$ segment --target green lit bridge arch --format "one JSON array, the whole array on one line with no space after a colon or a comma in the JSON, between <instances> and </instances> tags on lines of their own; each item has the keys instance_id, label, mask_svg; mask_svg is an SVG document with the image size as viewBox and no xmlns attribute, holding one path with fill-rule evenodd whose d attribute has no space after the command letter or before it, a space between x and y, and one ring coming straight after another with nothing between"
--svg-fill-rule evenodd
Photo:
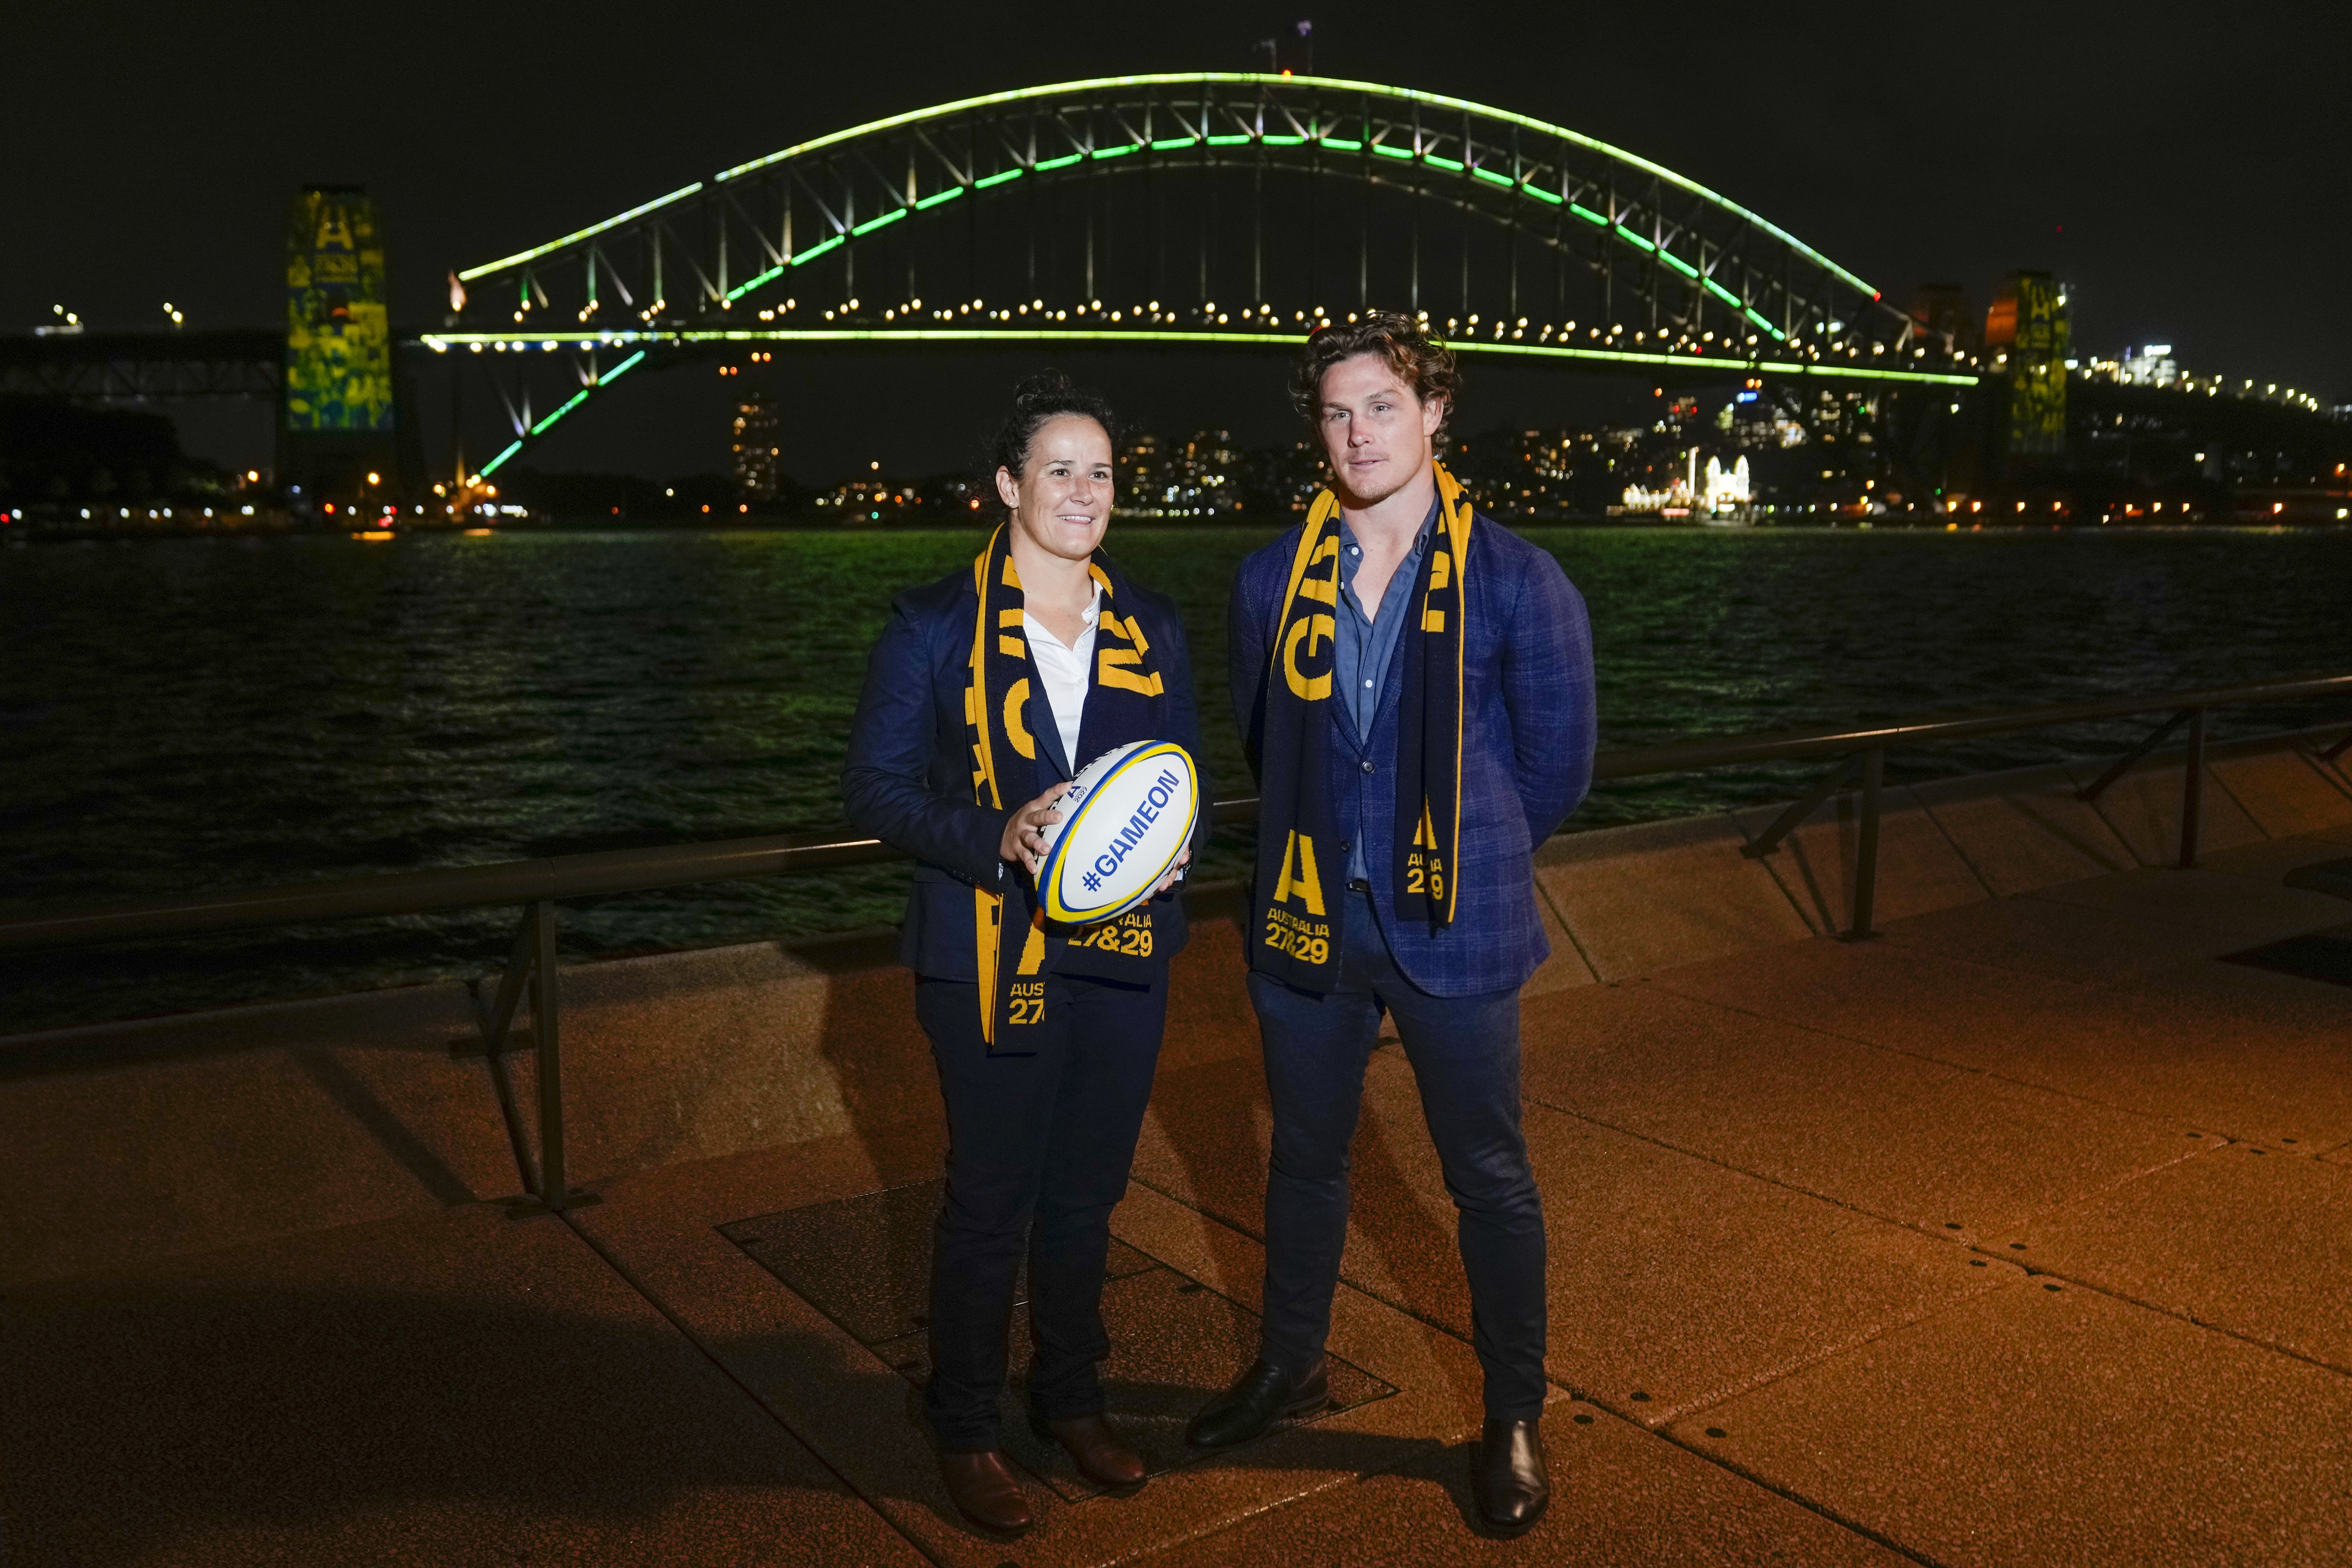
<instances>
[{"instance_id":1,"label":"green lit bridge arch","mask_svg":"<svg viewBox=\"0 0 2352 1568\"><path fill-rule=\"evenodd\" d=\"M458 273L463 301L427 349L503 354L514 441L482 468L501 465L619 378L652 362L750 350L765 342L1287 344L1316 322L1375 306L1420 311L1463 350L1574 363L1971 384L1977 378L1862 279L1753 212L1671 170L1559 125L1456 99L1372 83L1251 73L1194 73L1089 79L969 99L857 126L733 166L572 233ZM551 395L539 384L560 364L566 373Z\"/></svg>"}]
</instances>

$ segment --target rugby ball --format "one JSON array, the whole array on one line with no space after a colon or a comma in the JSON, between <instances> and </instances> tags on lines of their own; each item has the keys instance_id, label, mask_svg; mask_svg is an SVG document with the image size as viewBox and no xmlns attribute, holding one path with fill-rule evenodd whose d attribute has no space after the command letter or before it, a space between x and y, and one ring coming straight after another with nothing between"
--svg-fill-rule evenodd
<instances>
[{"instance_id":1,"label":"rugby ball","mask_svg":"<svg viewBox=\"0 0 2352 1568\"><path fill-rule=\"evenodd\" d=\"M1062 820L1044 828L1046 847L1036 878L1045 918L1060 924L1091 924L1117 917L1149 899L1192 838L1199 809L1197 776L1192 760L1181 746L1169 742L1137 742L1103 753L1083 767L1055 805Z\"/></svg>"}]
</instances>

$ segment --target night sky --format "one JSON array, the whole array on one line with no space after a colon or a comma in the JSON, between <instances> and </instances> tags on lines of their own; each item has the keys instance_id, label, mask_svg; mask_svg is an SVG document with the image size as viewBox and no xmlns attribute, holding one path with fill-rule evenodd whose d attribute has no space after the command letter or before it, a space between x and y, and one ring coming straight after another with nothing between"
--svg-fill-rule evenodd
<instances>
[{"instance_id":1,"label":"night sky","mask_svg":"<svg viewBox=\"0 0 2352 1568\"><path fill-rule=\"evenodd\" d=\"M2341 306L2352 209L2352 139L2341 76L2352 29L2323 5L1318 5L961 6L104 5L26 8L11 17L0 185L0 329L27 330L62 301L95 327L159 325L168 299L197 327L277 323L284 204L303 183L364 184L384 210L396 327L436 321L447 272L547 239L741 160L857 122L968 95L1104 74L1258 66L1252 44L1312 16L1316 71L1444 92L1555 121L1661 163L1744 204L1869 279L1899 304L1923 279L1963 283L1979 312L2002 272L2048 268L2074 285L2075 344L2087 353L2168 339L2189 368L2279 381L2352 401L2352 317ZM951 466L1034 351L871 357L839 351L772 374L792 413L784 466L803 481L827 481L875 457L903 471ZM682 370L576 421L533 455L541 467L674 474L722 467L724 399L743 386ZM1251 441L1286 437L1276 363L1127 351L1071 364L1147 423L1172 431L1214 420ZM1534 423L1624 392L1478 366L1465 419ZM208 409L182 419L192 447L231 461L267 457L267 410Z\"/></svg>"}]
</instances>

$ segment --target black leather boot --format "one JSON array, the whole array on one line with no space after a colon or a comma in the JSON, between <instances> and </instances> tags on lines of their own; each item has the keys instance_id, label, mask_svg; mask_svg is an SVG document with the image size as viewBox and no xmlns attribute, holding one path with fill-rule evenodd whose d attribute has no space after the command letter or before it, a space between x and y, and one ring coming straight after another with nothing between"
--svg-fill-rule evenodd
<instances>
[{"instance_id":1,"label":"black leather boot","mask_svg":"<svg viewBox=\"0 0 2352 1568\"><path fill-rule=\"evenodd\" d=\"M1319 1357L1311 1369L1295 1378L1257 1359L1227 1388L1197 1415L1187 1429L1187 1441L1194 1447L1214 1449L1227 1447L1258 1437L1275 1420L1318 1412L1330 1402L1325 1363Z\"/></svg>"},{"instance_id":2,"label":"black leather boot","mask_svg":"<svg viewBox=\"0 0 2352 1568\"><path fill-rule=\"evenodd\" d=\"M1533 1527L1549 1507L1549 1488L1539 1419L1511 1421L1490 1418L1485 1422L1474 1468L1474 1493L1481 1521L1490 1531L1514 1536Z\"/></svg>"}]
</instances>

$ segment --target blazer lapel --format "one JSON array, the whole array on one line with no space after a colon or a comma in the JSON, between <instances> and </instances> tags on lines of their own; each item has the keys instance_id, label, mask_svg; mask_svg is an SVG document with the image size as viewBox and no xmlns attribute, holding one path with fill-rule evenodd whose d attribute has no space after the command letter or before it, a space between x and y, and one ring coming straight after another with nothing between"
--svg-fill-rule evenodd
<instances>
[{"instance_id":1,"label":"blazer lapel","mask_svg":"<svg viewBox=\"0 0 2352 1568\"><path fill-rule=\"evenodd\" d=\"M1037 742L1040 761L1055 770L1055 780L1066 780L1075 777L1075 771L1064 752L1058 723L1040 676L1034 680L1028 705L1028 720L1032 735Z\"/></svg>"}]
</instances>

